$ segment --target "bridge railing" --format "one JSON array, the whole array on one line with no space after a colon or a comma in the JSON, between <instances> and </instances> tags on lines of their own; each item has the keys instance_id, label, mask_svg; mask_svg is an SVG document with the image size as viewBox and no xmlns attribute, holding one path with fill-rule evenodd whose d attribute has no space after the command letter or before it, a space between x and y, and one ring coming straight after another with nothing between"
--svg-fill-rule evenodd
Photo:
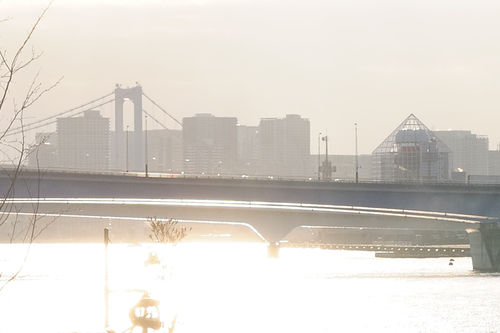
<instances>
[{"instance_id":1,"label":"bridge railing","mask_svg":"<svg viewBox=\"0 0 500 333\"><path fill-rule=\"evenodd\" d=\"M40 170L24 167L23 172L34 173L42 172L48 174L53 173L87 175L99 175L124 176L146 178L173 178L196 179L244 180L269 181L288 181L310 183L323 183L356 184L355 179L345 178L337 178L330 180L319 180L313 177L300 177L260 175L230 174L190 174L182 172L149 172L147 176L144 172L113 170L85 170L79 169L57 168L53 167L49 168L43 168ZM465 186L476 187L483 187L500 188L500 183L488 183L469 181L471 182L441 181L393 181L369 179L362 179L357 183L362 184L413 185L443 185L461 187ZM8 173L12 166L4 166L0 168L4 173Z\"/></svg>"}]
</instances>

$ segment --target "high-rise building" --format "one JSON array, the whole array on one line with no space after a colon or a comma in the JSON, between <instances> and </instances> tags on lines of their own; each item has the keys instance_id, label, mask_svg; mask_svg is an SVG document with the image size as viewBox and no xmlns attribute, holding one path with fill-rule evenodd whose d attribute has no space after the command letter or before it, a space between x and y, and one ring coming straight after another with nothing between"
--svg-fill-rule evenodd
<instances>
[{"instance_id":1,"label":"high-rise building","mask_svg":"<svg viewBox=\"0 0 500 333\"><path fill-rule=\"evenodd\" d=\"M419 120L412 113L375 149L372 155L373 165L372 170L374 179L389 181L436 181L447 180L449 177L448 155L450 150L442 141Z\"/></svg>"},{"instance_id":2,"label":"high-rise building","mask_svg":"<svg viewBox=\"0 0 500 333\"><path fill-rule=\"evenodd\" d=\"M259 132L257 126L251 126L237 125L237 173L244 175L257 175L257 168L259 164L259 152L258 148Z\"/></svg>"},{"instance_id":3,"label":"high-rise building","mask_svg":"<svg viewBox=\"0 0 500 333\"><path fill-rule=\"evenodd\" d=\"M146 141L147 139L148 169L152 172L169 172L180 173L183 165L182 160L182 131L178 130L160 129L156 130L148 130Z\"/></svg>"},{"instance_id":4,"label":"high-rise building","mask_svg":"<svg viewBox=\"0 0 500 333\"><path fill-rule=\"evenodd\" d=\"M197 114L193 117L189 117L183 118L183 146L184 172L188 174L230 174L234 173L237 159L237 119L234 117L216 117L210 114L203 113Z\"/></svg>"},{"instance_id":5,"label":"high-rise building","mask_svg":"<svg viewBox=\"0 0 500 333\"><path fill-rule=\"evenodd\" d=\"M488 175L491 175L500 176L500 150L490 150L488 153Z\"/></svg>"},{"instance_id":6,"label":"high-rise building","mask_svg":"<svg viewBox=\"0 0 500 333\"><path fill-rule=\"evenodd\" d=\"M451 149L450 160L450 167L453 171L460 169L468 175L488 175L488 154L489 146L488 137L477 135L465 130L449 130L445 131L434 131L435 135L447 145Z\"/></svg>"},{"instance_id":7,"label":"high-rise building","mask_svg":"<svg viewBox=\"0 0 500 333\"><path fill-rule=\"evenodd\" d=\"M261 175L288 177L307 177L308 173L310 154L310 124L308 119L302 118L300 115L290 114L283 118L265 118L261 119L258 130L259 134L259 154L260 166L259 171Z\"/></svg>"},{"instance_id":8,"label":"high-rise building","mask_svg":"<svg viewBox=\"0 0 500 333\"><path fill-rule=\"evenodd\" d=\"M109 166L109 129L110 123L109 118L105 118L101 116L99 111L94 110L84 111L83 117L75 117L57 118L57 130L58 162L58 167L70 169L89 170L107 170Z\"/></svg>"}]
</instances>

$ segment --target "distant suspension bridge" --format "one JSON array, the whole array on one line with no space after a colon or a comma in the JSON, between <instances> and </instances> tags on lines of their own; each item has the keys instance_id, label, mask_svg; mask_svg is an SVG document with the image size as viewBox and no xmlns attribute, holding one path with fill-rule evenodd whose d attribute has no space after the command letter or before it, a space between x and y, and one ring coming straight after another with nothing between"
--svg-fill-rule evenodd
<instances>
[{"instance_id":1,"label":"distant suspension bridge","mask_svg":"<svg viewBox=\"0 0 500 333\"><path fill-rule=\"evenodd\" d=\"M55 124L60 117L73 117L81 115L88 111L96 109L114 102L115 142L115 147L113 147L113 153L116 160L125 155L123 111L124 100L129 100L133 103L134 107L132 142L134 151L136 155L133 161L132 169L141 170L145 164L143 117L144 114L149 117L163 129L168 129L167 126L150 112L143 108L143 97L145 97L154 107L165 115L182 128L182 123L157 102L146 94L140 85L128 88L123 88L117 83L115 90L105 95L64 111L11 129L4 137L13 137L29 133L46 127Z\"/></svg>"}]
</instances>

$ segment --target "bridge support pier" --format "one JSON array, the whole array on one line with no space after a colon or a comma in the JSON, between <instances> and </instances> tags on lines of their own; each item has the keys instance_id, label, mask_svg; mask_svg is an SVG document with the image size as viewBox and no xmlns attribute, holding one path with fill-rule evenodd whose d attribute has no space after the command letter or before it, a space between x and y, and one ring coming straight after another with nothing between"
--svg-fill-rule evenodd
<instances>
[{"instance_id":1,"label":"bridge support pier","mask_svg":"<svg viewBox=\"0 0 500 333\"><path fill-rule=\"evenodd\" d=\"M277 258L279 257L280 243L278 242L269 242L268 247L268 257L271 258Z\"/></svg>"},{"instance_id":2,"label":"bridge support pier","mask_svg":"<svg viewBox=\"0 0 500 333\"><path fill-rule=\"evenodd\" d=\"M472 259L473 270L496 272L500 272L500 223L484 223L479 225L479 228L471 229L466 229L469 236L470 244L470 251Z\"/></svg>"}]
</instances>

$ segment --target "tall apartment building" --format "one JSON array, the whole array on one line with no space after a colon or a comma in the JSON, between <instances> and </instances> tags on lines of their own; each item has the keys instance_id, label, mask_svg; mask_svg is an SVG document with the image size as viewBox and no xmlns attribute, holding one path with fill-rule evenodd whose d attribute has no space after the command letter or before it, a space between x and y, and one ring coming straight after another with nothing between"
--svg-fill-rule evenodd
<instances>
[{"instance_id":1,"label":"tall apartment building","mask_svg":"<svg viewBox=\"0 0 500 333\"><path fill-rule=\"evenodd\" d=\"M182 169L183 165L182 152L182 131L178 130L159 129L157 130L149 130L147 133L147 147L148 169L152 172L170 172L179 173Z\"/></svg>"},{"instance_id":2,"label":"tall apartment building","mask_svg":"<svg viewBox=\"0 0 500 333\"><path fill-rule=\"evenodd\" d=\"M262 175L288 177L307 177L308 173L310 156L310 124L308 119L302 118L300 115L290 114L283 118L265 118L261 119L258 130L259 138L259 156L260 164L259 173Z\"/></svg>"},{"instance_id":3,"label":"tall apartment building","mask_svg":"<svg viewBox=\"0 0 500 333\"><path fill-rule=\"evenodd\" d=\"M237 158L237 119L234 117L216 117L210 114L203 113L197 114L193 117L187 117L183 118L183 146L184 172L188 174L232 174L235 170Z\"/></svg>"},{"instance_id":4,"label":"tall apartment building","mask_svg":"<svg viewBox=\"0 0 500 333\"><path fill-rule=\"evenodd\" d=\"M500 176L500 150L490 150L488 153L488 175L496 176Z\"/></svg>"},{"instance_id":5,"label":"tall apartment building","mask_svg":"<svg viewBox=\"0 0 500 333\"><path fill-rule=\"evenodd\" d=\"M477 135L465 130L449 130L447 131L434 131L435 135L447 145L451 149L450 164L451 171L452 170L462 169L467 175L488 175L488 154L489 146L488 137Z\"/></svg>"},{"instance_id":6,"label":"tall apartment building","mask_svg":"<svg viewBox=\"0 0 500 333\"><path fill-rule=\"evenodd\" d=\"M259 144L258 146L259 138L259 131L257 126L251 126L237 125L237 173L244 175L257 175L257 168L259 165Z\"/></svg>"},{"instance_id":7,"label":"tall apartment building","mask_svg":"<svg viewBox=\"0 0 500 333\"><path fill-rule=\"evenodd\" d=\"M58 168L86 170L107 170L109 166L109 129L110 123L109 118L105 118L101 116L99 111L94 110L84 111L83 117L69 117L57 119L57 126Z\"/></svg>"}]
</instances>

